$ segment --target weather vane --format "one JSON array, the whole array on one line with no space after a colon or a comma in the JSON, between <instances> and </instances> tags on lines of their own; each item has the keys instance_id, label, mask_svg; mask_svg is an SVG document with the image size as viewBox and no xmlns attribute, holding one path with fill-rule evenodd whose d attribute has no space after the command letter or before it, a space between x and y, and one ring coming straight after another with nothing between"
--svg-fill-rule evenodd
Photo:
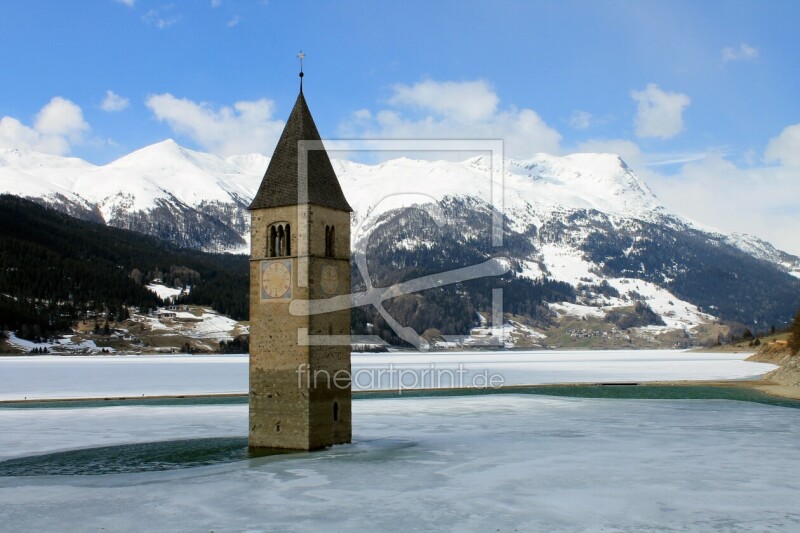
<instances>
[{"instance_id":1,"label":"weather vane","mask_svg":"<svg viewBox=\"0 0 800 533\"><path fill-rule=\"evenodd\" d=\"M303 60L305 56L301 49L297 56L300 62L300 77L303 77Z\"/></svg>"}]
</instances>

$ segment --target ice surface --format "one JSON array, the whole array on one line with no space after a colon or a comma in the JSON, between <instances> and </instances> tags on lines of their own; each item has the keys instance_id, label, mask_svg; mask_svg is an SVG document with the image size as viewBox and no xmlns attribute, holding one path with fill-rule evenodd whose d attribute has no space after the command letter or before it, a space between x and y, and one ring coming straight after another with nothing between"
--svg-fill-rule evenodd
<instances>
[{"instance_id":1,"label":"ice surface","mask_svg":"<svg viewBox=\"0 0 800 533\"><path fill-rule=\"evenodd\" d=\"M608 400L506 395L500 396L366 400L353 402L354 443L314 453L254 459L186 470L133 474L0 478L0 522L4 531L372 531L798 531L797 495L800 490L800 410L734 401ZM239 406L123 407L84 409L0 409L0 452L3 458L117 443L205 437L246 435L247 407Z\"/></svg>"},{"instance_id":2,"label":"ice surface","mask_svg":"<svg viewBox=\"0 0 800 533\"><path fill-rule=\"evenodd\" d=\"M167 356L29 356L0 358L0 400L12 399L141 396L213 393L246 393L248 381L247 356L204 356L172 355Z\"/></svg>"},{"instance_id":3,"label":"ice surface","mask_svg":"<svg viewBox=\"0 0 800 533\"><path fill-rule=\"evenodd\" d=\"M354 388L358 390L372 389L447 388L454 386L486 386L486 379L499 375L504 385L522 385L566 383L629 382L677 380L721 380L754 378L776 368L771 364L743 361L749 354L698 353L674 350L641 350L637 351L486 351L423 353L413 352L378 354L354 353L352 357ZM44 398L109 397L238 393L246 393L248 388L248 359L246 355L200 356L176 355L151 356L25 356L0 358L0 400Z\"/></svg>"}]
</instances>

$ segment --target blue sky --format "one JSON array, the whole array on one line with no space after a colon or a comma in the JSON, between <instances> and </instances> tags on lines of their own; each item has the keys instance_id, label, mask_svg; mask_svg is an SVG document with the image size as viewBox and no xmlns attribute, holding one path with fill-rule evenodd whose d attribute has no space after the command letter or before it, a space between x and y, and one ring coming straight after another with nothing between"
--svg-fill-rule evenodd
<instances>
[{"instance_id":1,"label":"blue sky","mask_svg":"<svg viewBox=\"0 0 800 533\"><path fill-rule=\"evenodd\" d=\"M670 1L326 2L203 0L166 1L122 0L8 0L0 1L0 49L4 50L0 103L0 147L15 146L80 157L101 164L169 136L186 146L222 154L260 151L269 154L297 93L297 51L305 50L306 95L323 137L503 137L509 156L524 157L539 152L612 151L620 153L668 206L700 222L723 230L755 233L794 253L800 253L800 238L793 235L800 226L800 48L800 1Z\"/></svg>"}]
</instances>

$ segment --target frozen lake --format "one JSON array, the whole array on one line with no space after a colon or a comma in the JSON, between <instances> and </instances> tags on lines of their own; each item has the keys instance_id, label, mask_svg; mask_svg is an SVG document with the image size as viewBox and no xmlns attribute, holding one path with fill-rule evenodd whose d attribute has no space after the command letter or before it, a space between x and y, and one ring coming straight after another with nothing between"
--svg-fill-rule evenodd
<instances>
[{"instance_id":1,"label":"frozen lake","mask_svg":"<svg viewBox=\"0 0 800 533\"><path fill-rule=\"evenodd\" d=\"M66 530L289 531L329 530L390 531L427 530L487 531L540 530L593 531L751 530L794 531L800 526L800 512L794 511L800 483L800 409L727 400L651 400L568 398L514 394L431 398L359 399L353 402L354 442L323 451L247 459L246 448L247 404L201 405L197 399L177 406L140 405L32 408L0 407L0 522L2 531ZM353 354L353 371L358 389L397 389L381 378L370 384L358 379L392 367L420 377L424 369L464 370L463 378L499 374L506 385L627 381L744 379L759 376L773 366L746 362L743 354L702 354L677 351L569 352L481 352L425 354ZM0 358L0 399L245 393L247 385L247 356L179 356L43 357ZM140 463L197 459L216 445L227 455L203 467L127 472Z\"/></svg>"},{"instance_id":2,"label":"frozen lake","mask_svg":"<svg viewBox=\"0 0 800 533\"><path fill-rule=\"evenodd\" d=\"M2 531L407 531L411 530L488 531L797 531L800 525L797 497L800 487L800 409L722 400L610 400L512 395L435 398L367 399L354 401L354 443L319 452L242 460L182 470L122 474L31 477L0 477L0 522ZM192 438L246 437L247 405L188 405L171 407L128 406L75 409L0 409L0 459L91 447Z\"/></svg>"},{"instance_id":3,"label":"frozen lake","mask_svg":"<svg viewBox=\"0 0 800 533\"><path fill-rule=\"evenodd\" d=\"M426 353L352 354L352 370L355 390L397 390L414 388L485 387L488 380L505 385L528 385L562 383L630 382L685 380L735 380L755 378L775 368L769 364L743 361L750 354L697 353L673 350L642 350L638 351L539 351L535 352L499 351ZM153 356L29 356L0 358L0 400L48 398L120 397L246 393L248 388L248 360L246 355L209 356L157 355Z\"/></svg>"}]
</instances>

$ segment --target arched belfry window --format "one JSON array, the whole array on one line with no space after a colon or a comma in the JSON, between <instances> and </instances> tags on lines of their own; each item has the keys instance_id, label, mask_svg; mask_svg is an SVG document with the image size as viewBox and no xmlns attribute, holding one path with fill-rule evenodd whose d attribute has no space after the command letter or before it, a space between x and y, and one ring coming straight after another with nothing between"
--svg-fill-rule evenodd
<instances>
[{"instance_id":1,"label":"arched belfry window","mask_svg":"<svg viewBox=\"0 0 800 533\"><path fill-rule=\"evenodd\" d=\"M339 420L339 405L337 401L334 401L333 406L333 421L336 422Z\"/></svg>"},{"instance_id":2,"label":"arched belfry window","mask_svg":"<svg viewBox=\"0 0 800 533\"><path fill-rule=\"evenodd\" d=\"M335 241L335 228L332 226L326 226L325 231L325 257L334 257Z\"/></svg>"},{"instance_id":3,"label":"arched belfry window","mask_svg":"<svg viewBox=\"0 0 800 533\"><path fill-rule=\"evenodd\" d=\"M277 257L277 230L274 225L270 227L269 240L269 257Z\"/></svg>"},{"instance_id":4,"label":"arched belfry window","mask_svg":"<svg viewBox=\"0 0 800 533\"><path fill-rule=\"evenodd\" d=\"M270 226L268 238L268 253L269 257L279 257L291 255L291 234L290 225L287 223L277 223Z\"/></svg>"}]
</instances>

